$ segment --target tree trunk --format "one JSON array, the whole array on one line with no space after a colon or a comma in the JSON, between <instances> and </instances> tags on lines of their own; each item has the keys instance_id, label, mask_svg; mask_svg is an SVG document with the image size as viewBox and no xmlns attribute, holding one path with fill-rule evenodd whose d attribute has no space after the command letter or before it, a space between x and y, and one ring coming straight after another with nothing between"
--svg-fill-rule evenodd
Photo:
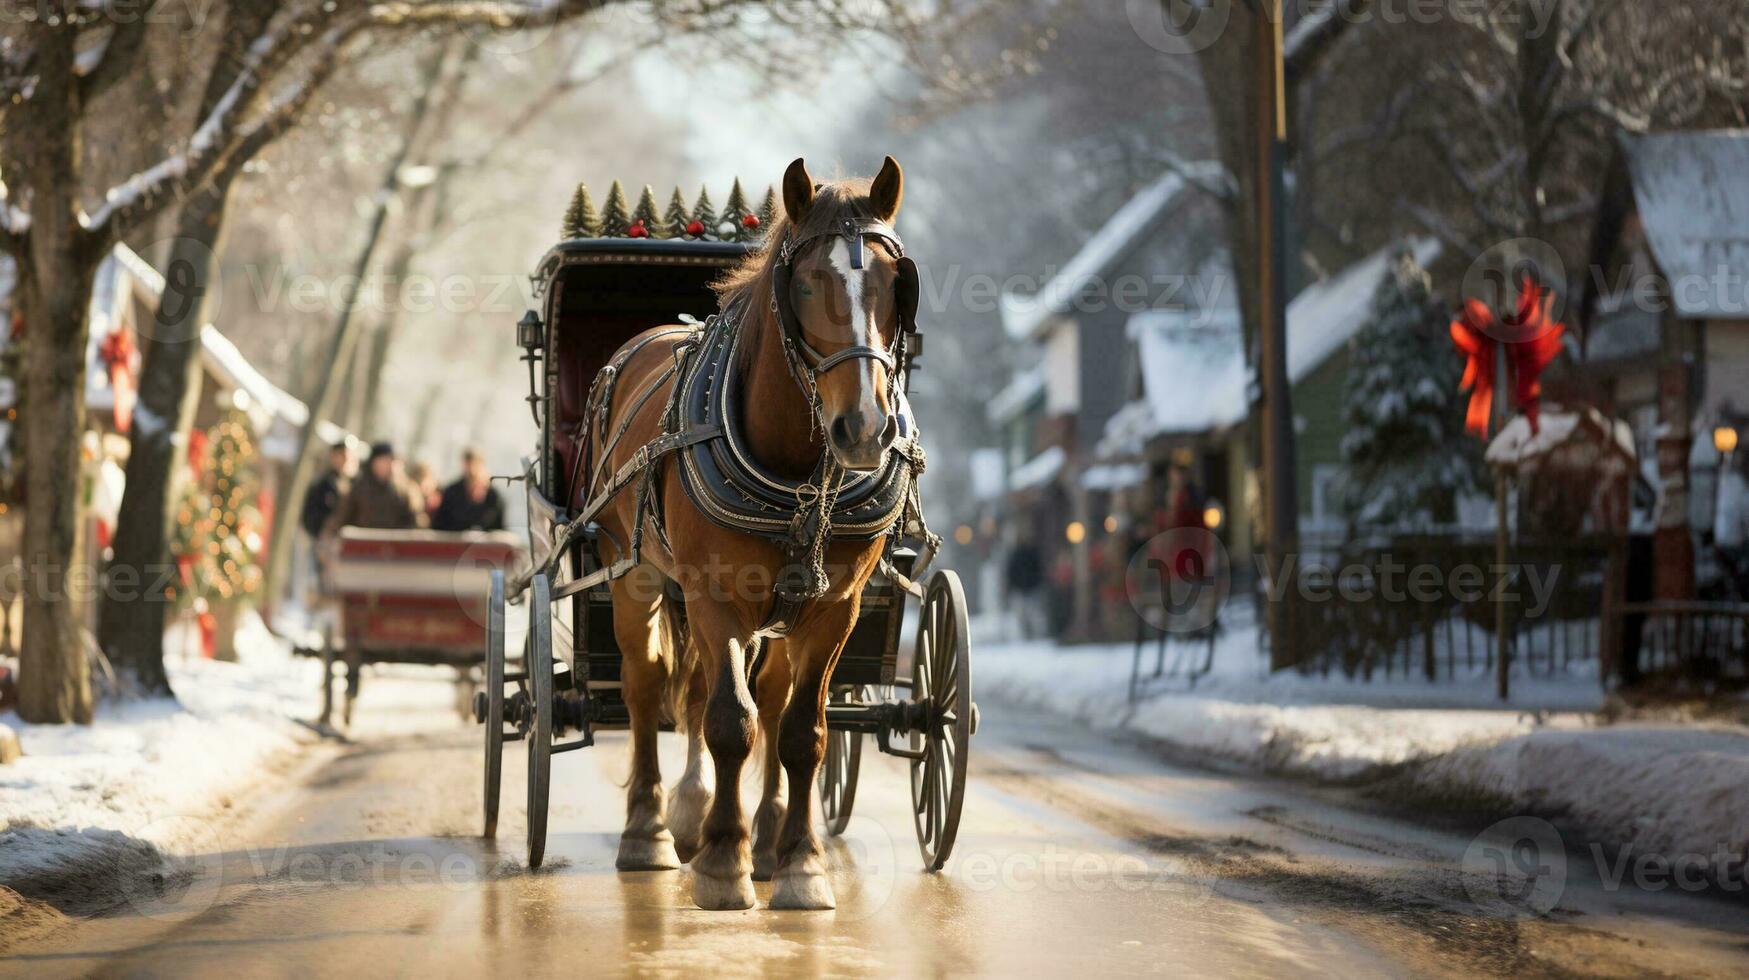
<instances>
[{"instance_id":1,"label":"tree trunk","mask_svg":"<svg viewBox=\"0 0 1749 980\"><path fill-rule=\"evenodd\" d=\"M182 207L167 267L166 290L148 335L142 338L141 386L112 558L106 576L107 587L100 619L100 644L130 689L147 694L171 694L163 662L163 633L170 604L163 590L175 571L168 547L172 489L199 393L200 331L222 225L224 190L199 193Z\"/></svg>"},{"instance_id":2,"label":"tree trunk","mask_svg":"<svg viewBox=\"0 0 1749 980\"><path fill-rule=\"evenodd\" d=\"M25 499L23 629L19 679L19 715L32 723L90 723L93 708L89 672L76 613L72 583L88 593L95 569L75 569L79 531L81 437L85 419L85 365L88 307L98 255L77 217L80 149L73 121L80 117L80 105L71 32L37 25L32 31L39 83L33 97L12 108L7 117L8 143L18 156L7 159L7 175L20 174L29 188L32 223L19 255L19 305L25 329L24 373L21 411L25 442Z\"/></svg>"}]
</instances>

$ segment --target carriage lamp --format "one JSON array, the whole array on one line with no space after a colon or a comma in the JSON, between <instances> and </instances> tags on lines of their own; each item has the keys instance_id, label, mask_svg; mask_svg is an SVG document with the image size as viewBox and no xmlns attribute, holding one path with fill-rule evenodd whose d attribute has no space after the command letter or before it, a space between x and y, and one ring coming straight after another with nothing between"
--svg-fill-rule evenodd
<instances>
[{"instance_id":1,"label":"carriage lamp","mask_svg":"<svg viewBox=\"0 0 1749 980\"><path fill-rule=\"evenodd\" d=\"M1734 451L1739 441L1739 434L1735 427L1727 426L1721 426L1714 429L1713 434L1713 443L1715 448L1722 456Z\"/></svg>"},{"instance_id":2,"label":"carriage lamp","mask_svg":"<svg viewBox=\"0 0 1749 980\"><path fill-rule=\"evenodd\" d=\"M517 337L519 346L531 353L544 347L543 324L538 315L532 310L528 310L517 324Z\"/></svg>"}]
</instances>

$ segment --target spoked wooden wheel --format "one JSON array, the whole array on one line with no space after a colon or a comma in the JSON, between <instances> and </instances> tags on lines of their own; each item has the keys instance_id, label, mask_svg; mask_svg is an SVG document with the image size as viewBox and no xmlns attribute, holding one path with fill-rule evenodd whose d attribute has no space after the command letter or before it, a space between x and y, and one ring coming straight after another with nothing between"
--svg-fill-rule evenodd
<instances>
[{"instance_id":1,"label":"spoked wooden wheel","mask_svg":"<svg viewBox=\"0 0 1749 980\"><path fill-rule=\"evenodd\" d=\"M863 741L861 733L841 731L828 731L825 757L819 771L818 781L822 813L829 835L840 836L848 826L854 804ZM868 688L841 687L832 693L832 703L866 703L871 693Z\"/></svg>"},{"instance_id":2,"label":"spoked wooden wheel","mask_svg":"<svg viewBox=\"0 0 1749 980\"><path fill-rule=\"evenodd\" d=\"M503 571L493 570L491 575L485 650L485 687L476 697L476 715L485 727L484 822L484 837L496 837L502 771L504 696L506 644L505 637L505 588Z\"/></svg>"},{"instance_id":3,"label":"spoked wooden wheel","mask_svg":"<svg viewBox=\"0 0 1749 980\"><path fill-rule=\"evenodd\" d=\"M534 577L531 588L528 654L525 665L529 703L527 710L529 720L524 735L527 746L527 862L530 869L539 868L544 857L554 708L554 671L550 585L548 577L542 572Z\"/></svg>"},{"instance_id":4,"label":"spoked wooden wheel","mask_svg":"<svg viewBox=\"0 0 1749 980\"><path fill-rule=\"evenodd\" d=\"M938 871L945 865L955 841L964 798L968 747L975 721L969 661L969 637L966 599L957 573L942 569L929 578L921 606L913 673L912 700L929 705L931 722L926 731L912 732L910 749L922 755L911 762L911 791L917 835L926 870Z\"/></svg>"}]
</instances>

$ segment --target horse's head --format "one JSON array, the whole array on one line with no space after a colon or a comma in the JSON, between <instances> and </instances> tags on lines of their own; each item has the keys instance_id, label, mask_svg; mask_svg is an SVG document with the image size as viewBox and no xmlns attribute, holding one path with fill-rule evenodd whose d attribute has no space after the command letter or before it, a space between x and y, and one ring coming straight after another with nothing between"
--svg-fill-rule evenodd
<instances>
[{"instance_id":1,"label":"horse's head","mask_svg":"<svg viewBox=\"0 0 1749 980\"><path fill-rule=\"evenodd\" d=\"M916 267L904 256L892 225L903 195L902 170L890 155L872 182L854 181L816 184L800 158L790 165L784 179L786 274L777 282L777 301L804 366L813 375L829 450L846 470L869 470L879 467L899 432L893 394L901 332L910 328L918 296Z\"/></svg>"}]
</instances>

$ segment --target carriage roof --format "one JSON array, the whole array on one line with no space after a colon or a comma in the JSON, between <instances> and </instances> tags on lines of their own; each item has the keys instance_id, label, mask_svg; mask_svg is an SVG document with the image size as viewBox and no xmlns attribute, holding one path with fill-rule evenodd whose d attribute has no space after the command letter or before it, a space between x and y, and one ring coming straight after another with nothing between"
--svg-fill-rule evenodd
<instances>
[{"instance_id":1,"label":"carriage roof","mask_svg":"<svg viewBox=\"0 0 1749 980\"><path fill-rule=\"evenodd\" d=\"M717 270L730 268L757 247L757 243L686 239L633 238L617 237L571 239L557 243L542 258L533 277L538 294L544 294L556 277L581 275L593 277L591 271L572 271L582 267L593 267L605 279L628 267L655 269L703 268Z\"/></svg>"}]
</instances>

